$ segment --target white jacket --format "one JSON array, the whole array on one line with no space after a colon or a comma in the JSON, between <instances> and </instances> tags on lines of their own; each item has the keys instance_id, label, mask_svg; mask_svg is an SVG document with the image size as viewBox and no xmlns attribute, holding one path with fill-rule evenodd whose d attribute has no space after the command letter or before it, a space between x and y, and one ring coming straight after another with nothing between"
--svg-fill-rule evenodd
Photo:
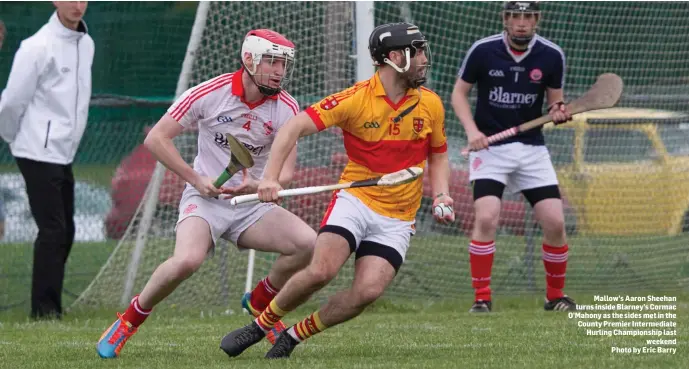
<instances>
[{"instance_id":1,"label":"white jacket","mask_svg":"<svg viewBox=\"0 0 689 369\"><path fill-rule=\"evenodd\" d=\"M60 164L70 164L73 160L86 126L91 93L91 69L94 52L94 44L92 39L87 33L86 24L82 21L78 32L64 27L54 12L47 24L32 36L24 40L16 53L6 87L0 99L0 136L9 144L13 156L39 161Z\"/></svg>"}]
</instances>

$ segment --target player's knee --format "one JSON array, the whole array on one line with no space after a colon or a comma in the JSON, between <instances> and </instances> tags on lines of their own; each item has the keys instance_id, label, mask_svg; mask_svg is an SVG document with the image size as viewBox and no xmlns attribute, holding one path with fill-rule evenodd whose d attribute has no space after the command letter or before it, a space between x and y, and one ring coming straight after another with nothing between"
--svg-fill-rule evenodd
<instances>
[{"instance_id":1,"label":"player's knee","mask_svg":"<svg viewBox=\"0 0 689 369\"><path fill-rule=\"evenodd\" d=\"M377 284L369 284L354 290L355 294L355 298L357 301L359 306L364 307L372 303L382 296L385 290L384 286Z\"/></svg>"},{"instance_id":2,"label":"player's knee","mask_svg":"<svg viewBox=\"0 0 689 369\"><path fill-rule=\"evenodd\" d=\"M563 233L565 229L565 225L564 218L561 216L554 216L543 220L544 226L549 231L557 233Z\"/></svg>"},{"instance_id":3,"label":"player's knee","mask_svg":"<svg viewBox=\"0 0 689 369\"><path fill-rule=\"evenodd\" d=\"M295 251L299 254L310 260L313 253L315 247L316 237L316 233L313 231L306 235L305 235L299 239L295 244Z\"/></svg>"},{"instance_id":4,"label":"player's knee","mask_svg":"<svg viewBox=\"0 0 689 369\"><path fill-rule=\"evenodd\" d=\"M322 287L328 284L337 274L338 270L331 270L327 266L321 265L312 265L314 264L308 266L305 270L311 284L315 286Z\"/></svg>"},{"instance_id":5,"label":"player's knee","mask_svg":"<svg viewBox=\"0 0 689 369\"><path fill-rule=\"evenodd\" d=\"M175 260L176 280L183 280L188 278L196 272L200 268L203 263L203 258L192 256L185 257L177 257Z\"/></svg>"},{"instance_id":6,"label":"player's knee","mask_svg":"<svg viewBox=\"0 0 689 369\"><path fill-rule=\"evenodd\" d=\"M560 215L561 216L556 216L548 217L543 220L541 225L545 236L550 239L561 239L565 237L565 224L564 217Z\"/></svg>"},{"instance_id":7,"label":"player's knee","mask_svg":"<svg viewBox=\"0 0 689 369\"><path fill-rule=\"evenodd\" d=\"M476 217L475 222L477 230L482 233L494 233L498 227L499 219L499 211L494 211L491 209L483 209L476 212Z\"/></svg>"},{"instance_id":8,"label":"player's knee","mask_svg":"<svg viewBox=\"0 0 689 369\"><path fill-rule=\"evenodd\" d=\"M310 233L306 232L299 233L295 231L295 235L284 243L280 252L282 255L295 256L305 260L307 262L310 260L314 249L316 238L316 232L309 228Z\"/></svg>"},{"instance_id":9,"label":"player's knee","mask_svg":"<svg viewBox=\"0 0 689 369\"><path fill-rule=\"evenodd\" d=\"M565 224L564 213L562 207L562 203L559 198L559 191L557 186L547 186L539 189L545 198L537 201L529 200L530 202L533 201L535 214L543 230L544 236L552 242L564 242L566 224Z\"/></svg>"}]
</instances>

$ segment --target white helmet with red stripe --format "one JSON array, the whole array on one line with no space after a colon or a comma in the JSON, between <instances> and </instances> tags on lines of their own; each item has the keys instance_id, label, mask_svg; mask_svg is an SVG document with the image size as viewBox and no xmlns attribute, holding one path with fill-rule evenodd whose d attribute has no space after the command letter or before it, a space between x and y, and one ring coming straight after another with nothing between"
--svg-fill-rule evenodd
<instances>
[{"instance_id":1,"label":"white helmet with red stripe","mask_svg":"<svg viewBox=\"0 0 689 369\"><path fill-rule=\"evenodd\" d=\"M242 63L261 93L265 95L272 96L277 94L291 81L292 73L294 68L295 46L292 42L282 35L274 31L267 29L257 29L249 32L246 36L242 45L241 54Z\"/></svg>"}]
</instances>

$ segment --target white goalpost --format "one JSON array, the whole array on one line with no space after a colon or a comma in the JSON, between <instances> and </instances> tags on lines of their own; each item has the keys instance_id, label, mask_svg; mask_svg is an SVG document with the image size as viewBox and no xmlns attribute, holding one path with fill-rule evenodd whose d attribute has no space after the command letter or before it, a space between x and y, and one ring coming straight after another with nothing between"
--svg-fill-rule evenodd
<instances>
[{"instance_id":1,"label":"white goalpost","mask_svg":"<svg viewBox=\"0 0 689 369\"><path fill-rule=\"evenodd\" d=\"M371 33L375 27L374 10L375 12L373 1L356 1L355 7L356 47L356 78L358 82L370 78L375 73L375 68L369 55L368 50L368 40Z\"/></svg>"},{"instance_id":2,"label":"white goalpost","mask_svg":"<svg viewBox=\"0 0 689 369\"><path fill-rule=\"evenodd\" d=\"M127 304L131 297L135 279L142 251L145 246L153 217L158 203L159 194L166 168L158 161L148 187L144 202L143 213L136 237L136 244L129 264L127 268L125 284L120 302L123 305ZM185 91L189 88L192 70L197 50L200 44L207 18L210 3L201 1L198 6L187 49L176 88L175 94L175 98L179 97Z\"/></svg>"}]
</instances>

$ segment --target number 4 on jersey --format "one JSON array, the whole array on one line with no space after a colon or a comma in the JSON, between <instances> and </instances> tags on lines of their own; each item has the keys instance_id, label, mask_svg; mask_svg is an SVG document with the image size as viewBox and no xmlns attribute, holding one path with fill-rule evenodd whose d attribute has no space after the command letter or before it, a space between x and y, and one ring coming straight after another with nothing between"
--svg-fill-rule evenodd
<instances>
[{"instance_id":1,"label":"number 4 on jersey","mask_svg":"<svg viewBox=\"0 0 689 369\"><path fill-rule=\"evenodd\" d=\"M248 121L241 127L248 131L251 129L251 121Z\"/></svg>"}]
</instances>

